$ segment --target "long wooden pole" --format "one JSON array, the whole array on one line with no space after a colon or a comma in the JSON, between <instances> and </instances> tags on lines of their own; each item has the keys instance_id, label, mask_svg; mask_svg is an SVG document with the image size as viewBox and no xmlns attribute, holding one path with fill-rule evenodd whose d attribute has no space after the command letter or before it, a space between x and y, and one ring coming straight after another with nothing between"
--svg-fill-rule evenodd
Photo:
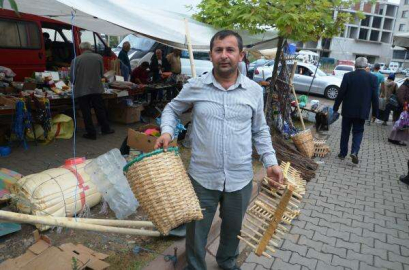
<instances>
[{"instance_id":1,"label":"long wooden pole","mask_svg":"<svg viewBox=\"0 0 409 270\"><path fill-rule=\"evenodd\" d=\"M297 109L299 115L303 130L307 129L305 127L305 126L302 115L299 105L298 100L293 84L293 79L297 65L297 63L295 60L293 67L292 72L291 70L290 85L291 89L293 94L294 95Z\"/></svg>"},{"instance_id":2,"label":"long wooden pole","mask_svg":"<svg viewBox=\"0 0 409 270\"><path fill-rule=\"evenodd\" d=\"M56 219L62 221L70 221L87 224L102 225L106 226L127 227L140 227L155 228L154 224L152 222L148 221L143 221L125 220L103 219L78 218L66 217L53 217Z\"/></svg>"},{"instance_id":3,"label":"long wooden pole","mask_svg":"<svg viewBox=\"0 0 409 270\"><path fill-rule=\"evenodd\" d=\"M190 61L191 67L192 76L194 79L197 75L196 74L196 70L194 61L193 52L191 41L190 31L189 30L188 23L188 19L186 18L184 19L185 25L185 29L188 46L188 49Z\"/></svg>"},{"instance_id":4,"label":"long wooden pole","mask_svg":"<svg viewBox=\"0 0 409 270\"><path fill-rule=\"evenodd\" d=\"M73 221L61 220L57 218L49 216L36 216L5 211L0 210L0 220L12 221L21 223L36 224L40 224L49 226L53 226L69 228L74 229L94 231L112 233L117 233L134 235L145 236L159 237L161 232L155 231L143 230L141 229L121 228L99 225L82 223Z\"/></svg>"}]
</instances>

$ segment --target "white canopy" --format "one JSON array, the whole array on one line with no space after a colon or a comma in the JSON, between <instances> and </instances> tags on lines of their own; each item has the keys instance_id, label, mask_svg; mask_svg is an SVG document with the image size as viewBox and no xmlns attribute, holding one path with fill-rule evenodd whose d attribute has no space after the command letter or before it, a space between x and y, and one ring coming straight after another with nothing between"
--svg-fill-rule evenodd
<instances>
[{"instance_id":1,"label":"white canopy","mask_svg":"<svg viewBox=\"0 0 409 270\"><path fill-rule=\"evenodd\" d=\"M187 15L151 8L142 5L131 0L43 0L18 0L17 3L20 12L32 14L50 18L67 23L73 24L78 27L110 35L124 35L132 33L142 35L162 43L176 48L183 49L187 48L184 19L188 18L192 45L194 50L208 50L211 37L217 32L217 29L194 20ZM277 38L277 32L268 32L262 35L250 35L245 32L239 32L243 36L244 45L254 44L267 41L272 45ZM4 1L5 8L10 9L8 1ZM75 17L70 16L73 12Z\"/></svg>"},{"instance_id":2,"label":"white canopy","mask_svg":"<svg viewBox=\"0 0 409 270\"><path fill-rule=\"evenodd\" d=\"M404 33L402 34L396 34L393 39L393 43L395 46L399 46L405 48L409 50L409 33Z\"/></svg>"}]
</instances>

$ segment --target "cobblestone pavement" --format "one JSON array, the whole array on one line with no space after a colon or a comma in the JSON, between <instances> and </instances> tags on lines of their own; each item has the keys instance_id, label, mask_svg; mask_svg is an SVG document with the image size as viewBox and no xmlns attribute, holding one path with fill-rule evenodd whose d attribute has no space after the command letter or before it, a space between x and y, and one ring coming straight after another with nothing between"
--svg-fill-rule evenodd
<instances>
[{"instance_id":1,"label":"cobblestone pavement","mask_svg":"<svg viewBox=\"0 0 409 270\"><path fill-rule=\"evenodd\" d=\"M12 153L7 157L0 157L0 167L2 167L14 170L24 175L40 172L49 168L53 168L61 166L67 158L73 158L73 140L66 140L58 139L47 145L41 145L35 146L34 142L29 142L29 147L26 151L22 146L12 148ZM127 134L128 127L136 127L136 124L127 126L118 124L112 124L111 127L117 131L113 134L107 135L99 135L96 141L84 139L81 135L86 132L80 129L77 133L76 156L84 156L87 158L94 158L114 148L119 148Z\"/></svg>"},{"instance_id":2,"label":"cobblestone pavement","mask_svg":"<svg viewBox=\"0 0 409 270\"><path fill-rule=\"evenodd\" d=\"M409 187L398 180L399 175L406 173L407 169L406 163L409 158L409 147L396 146L387 142L391 123L386 127L379 124L365 125L364 137L359 155L360 161L359 165L353 165L349 158L343 161L337 159L340 137L340 120L330 127L328 142L332 150L330 156L321 159L324 163L320 167L315 178L307 186L307 191L299 218L293 221L293 226L274 256L274 260L256 256L252 252L242 266L242 270L283 269L287 270L298 269L382 269L409 270Z\"/></svg>"}]
</instances>

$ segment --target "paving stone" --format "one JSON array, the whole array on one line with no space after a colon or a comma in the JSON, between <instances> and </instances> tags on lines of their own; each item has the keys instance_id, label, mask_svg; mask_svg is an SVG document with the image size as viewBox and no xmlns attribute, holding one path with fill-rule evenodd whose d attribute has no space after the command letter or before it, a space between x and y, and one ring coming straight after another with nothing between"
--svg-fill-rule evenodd
<instances>
[{"instance_id":1,"label":"paving stone","mask_svg":"<svg viewBox=\"0 0 409 270\"><path fill-rule=\"evenodd\" d=\"M375 257L375 261L374 266L379 267L385 269L402 270L403 268L403 264L399 262L392 262L385 260L382 259L376 256Z\"/></svg>"},{"instance_id":2,"label":"paving stone","mask_svg":"<svg viewBox=\"0 0 409 270\"><path fill-rule=\"evenodd\" d=\"M329 245L334 246L335 246L336 238L334 237L329 237L318 232L315 232L313 238L313 240L318 241L329 244Z\"/></svg>"},{"instance_id":3,"label":"paving stone","mask_svg":"<svg viewBox=\"0 0 409 270\"><path fill-rule=\"evenodd\" d=\"M302 235L299 240L298 243L299 245L306 246L310 248L312 248L319 252L320 251L321 251L323 244L322 242L316 241L309 239L303 235Z\"/></svg>"},{"instance_id":4,"label":"paving stone","mask_svg":"<svg viewBox=\"0 0 409 270\"><path fill-rule=\"evenodd\" d=\"M395 244L403 246L407 246L408 244L407 240L405 239L400 239L395 237L391 235L387 235L387 243L391 244Z\"/></svg>"},{"instance_id":5,"label":"paving stone","mask_svg":"<svg viewBox=\"0 0 409 270\"><path fill-rule=\"evenodd\" d=\"M318 261L322 261L330 265L331 263L332 258L332 254L328 254L322 253L314 249L310 248L309 248L307 252L307 253L306 257L308 258L317 259Z\"/></svg>"},{"instance_id":6,"label":"paving stone","mask_svg":"<svg viewBox=\"0 0 409 270\"><path fill-rule=\"evenodd\" d=\"M350 235L350 233L348 232L344 232L339 230L329 229L328 230L326 235L330 237L334 237L339 238L345 241L349 241Z\"/></svg>"},{"instance_id":7,"label":"paving stone","mask_svg":"<svg viewBox=\"0 0 409 270\"><path fill-rule=\"evenodd\" d=\"M255 263L263 266L264 268L269 269L272 265L273 261L270 259L263 256L258 256L253 252L251 252L249 256L247 258L246 262L251 263ZM281 254L285 256L285 252L281 253ZM280 258L284 260L286 259L284 258ZM276 250L277 252L279 251L277 250ZM276 255L275 253L274 255Z\"/></svg>"},{"instance_id":8,"label":"paving stone","mask_svg":"<svg viewBox=\"0 0 409 270\"><path fill-rule=\"evenodd\" d=\"M278 270L288 270L292 269L297 270L301 270L301 265L296 265L285 262L280 259L275 259L273 265L271 269Z\"/></svg>"},{"instance_id":9,"label":"paving stone","mask_svg":"<svg viewBox=\"0 0 409 270\"><path fill-rule=\"evenodd\" d=\"M291 241L286 240L285 239L282 248L282 250L295 252L302 256L305 256L307 252L307 247L297 244L292 243Z\"/></svg>"},{"instance_id":10,"label":"paving stone","mask_svg":"<svg viewBox=\"0 0 409 270\"><path fill-rule=\"evenodd\" d=\"M365 237L377 239L383 242L386 242L386 235L387 235L386 233L374 232L370 231L366 229L363 229L363 237Z\"/></svg>"},{"instance_id":11,"label":"paving stone","mask_svg":"<svg viewBox=\"0 0 409 270\"><path fill-rule=\"evenodd\" d=\"M400 235L398 237L398 232L402 232L395 229L389 228L382 227L384 226L375 225L375 232L378 233L382 233L389 234L396 237L403 238L405 238Z\"/></svg>"},{"instance_id":12,"label":"paving stone","mask_svg":"<svg viewBox=\"0 0 409 270\"><path fill-rule=\"evenodd\" d=\"M333 254L337 255L343 258L346 258L347 251L348 250L344 248L340 248L328 245L329 244L324 244L322 248L322 252L324 253Z\"/></svg>"},{"instance_id":13,"label":"paving stone","mask_svg":"<svg viewBox=\"0 0 409 270\"><path fill-rule=\"evenodd\" d=\"M340 231L343 231L353 233L356 235L361 236L363 231L363 229L359 227L355 226L347 226L343 224L341 224L340 227Z\"/></svg>"},{"instance_id":14,"label":"paving stone","mask_svg":"<svg viewBox=\"0 0 409 270\"><path fill-rule=\"evenodd\" d=\"M254 263L250 263L244 262L240 267L240 269L245 270L254 270L256 268L256 264Z\"/></svg>"},{"instance_id":15,"label":"paving stone","mask_svg":"<svg viewBox=\"0 0 409 270\"><path fill-rule=\"evenodd\" d=\"M364 261L366 263L370 265L373 265L374 261L374 255L367 254L363 254L358 252L356 252L352 250L348 250L347 253L347 259L354 260Z\"/></svg>"},{"instance_id":16,"label":"paving stone","mask_svg":"<svg viewBox=\"0 0 409 270\"><path fill-rule=\"evenodd\" d=\"M307 223L305 229L305 230L314 232L318 232L323 235L327 235L326 234L328 230L328 228L327 227L317 226L311 223Z\"/></svg>"},{"instance_id":17,"label":"paving stone","mask_svg":"<svg viewBox=\"0 0 409 270\"><path fill-rule=\"evenodd\" d=\"M390 251L388 251L388 260L394 262L400 262L404 264L409 264L409 257L405 256L402 256Z\"/></svg>"},{"instance_id":18,"label":"paving stone","mask_svg":"<svg viewBox=\"0 0 409 270\"><path fill-rule=\"evenodd\" d=\"M359 262L358 260L354 260L346 259L340 257L336 255L334 255L332 260L331 265L336 266L341 266L349 268L354 270L359 268Z\"/></svg>"},{"instance_id":19,"label":"paving stone","mask_svg":"<svg viewBox=\"0 0 409 270\"><path fill-rule=\"evenodd\" d=\"M379 268L371 265L369 265L366 263L362 261L361 261L359 265L359 269L362 270L379 270Z\"/></svg>"},{"instance_id":20,"label":"paving stone","mask_svg":"<svg viewBox=\"0 0 409 270\"><path fill-rule=\"evenodd\" d=\"M340 230L341 224L337 223L330 222L326 220L322 219L320 219L318 225L322 227L332 228L336 230Z\"/></svg>"},{"instance_id":21,"label":"paving stone","mask_svg":"<svg viewBox=\"0 0 409 270\"><path fill-rule=\"evenodd\" d=\"M322 261L318 261L317 265L316 270L342 270L346 268L339 266L333 266L326 263Z\"/></svg>"},{"instance_id":22,"label":"paving stone","mask_svg":"<svg viewBox=\"0 0 409 270\"><path fill-rule=\"evenodd\" d=\"M384 219L374 218L368 216L364 216L364 220L362 220L366 223L369 223L380 226L385 227L386 225L386 221ZM374 213L374 216L379 215L378 213Z\"/></svg>"},{"instance_id":23,"label":"paving stone","mask_svg":"<svg viewBox=\"0 0 409 270\"><path fill-rule=\"evenodd\" d=\"M365 244L366 245L373 248L374 246L374 240L376 239L371 238L358 236L352 233L350 236L350 242L355 243Z\"/></svg>"},{"instance_id":24,"label":"paving stone","mask_svg":"<svg viewBox=\"0 0 409 270\"><path fill-rule=\"evenodd\" d=\"M308 223L312 223L316 225L318 225L319 221L319 218L314 218L309 216L303 215L301 214L299 217L299 219L307 222Z\"/></svg>"},{"instance_id":25,"label":"paving stone","mask_svg":"<svg viewBox=\"0 0 409 270\"><path fill-rule=\"evenodd\" d=\"M360 250L360 244L356 243L347 242L342 240L343 239L337 239L336 244L335 246L341 248L351 249L357 252L361 251Z\"/></svg>"},{"instance_id":26,"label":"paving stone","mask_svg":"<svg viewBox=\"0 0 409 270\"><path fill-rule=\"evenodd\" d=\"M378 256L383 259L386 260L387 260L387 254L386 250L379 248L373 248L368 246L364 244L362 244L361 251L362 254L371 254L376 256L374 257Z\"/></svg>"},{"instance_id":27,"label":"paving stone","mask_svg":"<svg viewBox=\"0 0 409 270\"><path fill-rule=\"evenodd\" d=\"M317 264L318 260L305 257L301 256L297 253L293 253L290 259L290 263L293 264L297 265L301 265L305 266L309 269L315 269L315 268Z\"/></svg>"},{"instance_id":28,"label":"paving stone","mask_svg":"<svg viewBox=\"0 0 409 270\"><path fill-rule=\"evenodd\" d=\"M373 223L369 223L361 222L354 220L352 220L352 227L359 227L363 229L366 229L372 231L374 230L374 225Z\"/></svg>"}]
</instances>

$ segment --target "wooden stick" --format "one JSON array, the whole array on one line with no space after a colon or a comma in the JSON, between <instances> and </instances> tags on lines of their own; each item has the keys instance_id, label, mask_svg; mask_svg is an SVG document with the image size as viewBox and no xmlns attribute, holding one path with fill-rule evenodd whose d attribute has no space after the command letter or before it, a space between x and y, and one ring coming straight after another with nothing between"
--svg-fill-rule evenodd
<instances>
[{"instance_id":1,"label":"wooden stick","mask_svg":"<svg viewBox=\"0 0 409 270\"><path fill-rule=\"evenodd\" d=\"M27 223L35 225L39 224L51 226L64 227L74 229L86 230L103 232L114 233L118 233L134 235L145 236L150 236L159 237L161 234L157 231L153 231L137 229L123 228L112 227L99 225L79 223L80 222L60 220L50 216L35 216L24 214L15 213L6 211L0 210L0 219L3 220L12 221L22 223Z\"/></svg>"},{"instance_id":2,"label":"wooden stick","mask_svg":"<svg viewBox=\"0 0 409 270\"><path fill-rule=\"evenodd\" d=\"M304 131L306 129L304 123L301 111L299 105L297 97L293 84L292 85L293 79L297 65L297 64L296 60L293 65L293 68L291 72L290 79L290 83L292 92L295 98L295 99L297 110L299 114L300 120Z\"/></svg>"},{"instance_id":3,"label":"wooden stick","mask_svg":"<svg viewBox=\"0 0 409 270\"><path fill-rule=\"evenodd\" d=\"M238 238L243 241L248 245L251 247L255 250L256 250L256 246L251 243L250 242L239 235L238 234ZM272 255L271 257L268 253L264 252L263 251L262 255L268 258L272 259ZM260 256L259 254L258 256Z\"/></svg>"},{"instance_id":4,"label":"wooden stick","mask_svg":"<svg viewBox=\"0 0 409 270\"><path fill-rule=\"evenodd\" d=\"M188 23L188 19L186 17L184 20L185 24L186 38L187 38L188 48L189 56L191 67L192 77L195 78L196 76L196 71L192 48L191 39Z\"/></svg>"},{"instance_id":5,"label":"wooden stick","mask_svg":"<svg viewBox=\"0 0 409 270\"><path fill-rule=\"evenodd\" d=\"M155 228L155 226L152 222L148 221L123 220L103 219L78 218L66 217L53 217L56 219L62 221L71 221L81 223L109 226L122 227L142 227Z\"/></svg>"}]
</instances>

